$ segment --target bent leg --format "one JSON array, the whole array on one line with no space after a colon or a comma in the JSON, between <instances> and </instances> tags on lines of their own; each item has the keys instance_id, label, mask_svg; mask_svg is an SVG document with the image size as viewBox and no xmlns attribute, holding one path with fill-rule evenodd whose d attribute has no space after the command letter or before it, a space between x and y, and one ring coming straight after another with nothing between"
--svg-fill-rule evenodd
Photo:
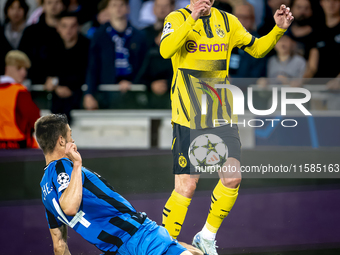
<instances>
[{"instance_id":1,"label":"bent leg","mask_svg":"<svg viewBox=\"0 0 340 255\"><path fill-rule=\"evenodd\" d=\"M175 188L167 202L163 210L162 224L168 231L171 236L176 239L179 234L181 230L182 225L185 219L187 211L196 188L197 183L200 177L197 175L181 174L183 175L175 175Z\"/></svg>"}]
</instances>

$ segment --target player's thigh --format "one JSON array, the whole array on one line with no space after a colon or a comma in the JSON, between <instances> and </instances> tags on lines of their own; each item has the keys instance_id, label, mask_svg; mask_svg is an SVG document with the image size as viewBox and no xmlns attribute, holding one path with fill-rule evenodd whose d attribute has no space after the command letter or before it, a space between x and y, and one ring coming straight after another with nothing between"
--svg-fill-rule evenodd
<instances>
[{"instance_id":1,"label":"player's thigh","mask_svg":"<svg viewBox=\"0 0 340 255\"><path fill-rule=\"evenodd\" d=\"M189 148L190 144L190 128L174 123L173 126L173 138L171 150L172 150L173 158L173 173L176 175L185 175L190 174L190 163L188 153Z\"/></svg>"}]
</instances>

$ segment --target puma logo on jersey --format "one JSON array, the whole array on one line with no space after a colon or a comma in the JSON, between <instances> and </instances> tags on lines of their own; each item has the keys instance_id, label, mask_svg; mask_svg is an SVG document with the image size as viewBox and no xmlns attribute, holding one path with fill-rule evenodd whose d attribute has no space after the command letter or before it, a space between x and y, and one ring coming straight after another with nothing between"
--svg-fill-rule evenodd
<instances>
[{"instance_id":1,"label":"puma logo on jersey","mask_svg":"<svg viewBox=\"0 0 340 255\"><path fill-rule=\"evenodd\" d=\"M200 31L201 33L201 29L198 31L197 32L194 28L193 31L197 33L201 36Z\"/></svg>"}]
</instances>

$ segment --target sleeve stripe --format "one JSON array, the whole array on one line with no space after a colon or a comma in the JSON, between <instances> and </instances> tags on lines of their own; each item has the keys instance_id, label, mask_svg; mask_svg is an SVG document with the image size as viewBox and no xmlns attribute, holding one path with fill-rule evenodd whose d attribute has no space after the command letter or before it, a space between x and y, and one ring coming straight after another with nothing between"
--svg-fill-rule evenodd
<instances>
[{"instance_id":1,"label":"sleeve stripe","mask_svg":"<svg viewBox=\"0 0 340 255\"><path fill-rule=\"evenodd\" d=\"M186 17L182 11L178 10L176 11L179 12L183 15L184 21L186 21Z\"/></svg>"},{"instance_id":2,"label":"sleeve stripe","mask_svg":"<svg viewBox=\"0 0 340 255\"><path fill-rule=\"evenodd\" d=\"M170 33L166 35L161 39L160 43L167 37L171 34Z\"/></svg>"},{"instance_id":3,"label":"sleeve stripe","mask_svg":"<svg viewBox=\"0 0 340 255\"><path fill-rule=\"evenodd\" d=\"M219 10L224 20L225 25L227 32L230 32L230 30L228 18L226 13L220 10Z\"/></svg>"},{"instance_id":4,"label":"sleeve stripe","mask_svg":"<svg viewBox=\"0 0 340 255\"><path fill-rule=\"evenodd\" d=\"M65 169L64 164L63 166L62 160L59 160L56 165L57 176L58 175L61 173L66 172Z\"/></svg>"},{"instance_id":5,"label":"sleeve stripe","mask_svg":"<svg viewBox=\"0 0 340 255\"><path fill-rule=\"evenodd\" d=\"M244 45L240 48L243 50L245 50L246 47L250 47L254 44L255 40L255 38L256 37L252 36L252 39L250 43L246 45Z\"/></svg>"},{"instance_id":6,"label":"sleeve stripe","mask_svg":"<svg viewBox=\"0 0 340 255\"><path fill-rule=\"evenodd\" d=\"M44 210L46 210L46 214L47 216L50 229L57 228L59 227L59 225L56 219L53 214L46 209Z\"/></svg>"}]
</instances>

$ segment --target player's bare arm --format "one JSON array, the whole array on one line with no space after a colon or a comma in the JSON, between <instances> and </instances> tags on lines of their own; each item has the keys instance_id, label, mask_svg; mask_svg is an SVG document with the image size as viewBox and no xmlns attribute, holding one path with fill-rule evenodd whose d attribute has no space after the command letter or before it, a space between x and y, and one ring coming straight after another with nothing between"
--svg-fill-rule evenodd
<instances>
[{"instance_id":1,"label":"player's bare arm","mask_svg":"<svg viewBox=\"0 0 340 255\"><path fill-rule=\"evenodd\" d=\"M58 228L50 229L50 233L52 238L54 250L54 254L57 255L70 255L70 252L68 248L67 241L67 227L68 226L64 225Z\"/></svg>"},{"instance_id":2,"label":"player's bare arm","mask_svg":"<svg viewBox=\"0 0 340 255\"><path fill-rule=\"evenodd\" d=\"M61 196L59 200L60 205L65 214L69 216L74 216L78 211L81 203L82 197L82 174L81 170L82 164L82 159L80 154L77 150L76 144L72 143L66 143L66 149L65 153L68 158L73 162L73 170L71 176L71 180L69 185Z\"/></svg>"}]
</instances>

